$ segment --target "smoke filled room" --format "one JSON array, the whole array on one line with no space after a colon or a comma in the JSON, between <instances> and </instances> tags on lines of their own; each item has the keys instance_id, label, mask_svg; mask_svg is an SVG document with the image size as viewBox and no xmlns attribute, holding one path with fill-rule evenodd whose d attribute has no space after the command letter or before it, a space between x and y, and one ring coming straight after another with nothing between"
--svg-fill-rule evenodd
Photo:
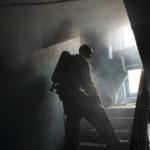
<instances>
[{"instance_id":1,"label":"smoke filled room","mask_svg":"<svg viewBox=\"0 0 150 150\"><path fill-rule=\"evenodd\" d=\"M1 0L0 3L0 105L0 150L150 150L150 57L149 53L150 15L150 3L146 0L141 1L121 0Z\"/></svg>"}]
</instances>

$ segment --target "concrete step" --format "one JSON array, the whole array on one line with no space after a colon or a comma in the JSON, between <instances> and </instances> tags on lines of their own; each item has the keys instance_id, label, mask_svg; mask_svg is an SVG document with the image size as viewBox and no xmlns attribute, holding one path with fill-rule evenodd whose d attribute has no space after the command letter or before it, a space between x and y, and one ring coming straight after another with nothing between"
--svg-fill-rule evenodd
<instances>
[{"instance_id":1,"label":"concrete step","mask_svg":"<svg viewBox=\"0 0 150 150\"><path fill-rule=\"evenodd\" d=\"M86 130L81 132L80 137L80 141L85 142L90 142L99 143L99 142L103 143L103 139L100 139L103 137L99 137L99 136L95 129L89 129L91 130ZM116 130L115 129L116 133L120 139L125 140L130 140L131 132L130 130Z\"/></svg>"},{"instance_id":2,"label":"concrete step","mask_svg":"<svg viewBox=\"0 0 150 150\"><path fill-rule=\"evenodd\" d=\"M131 130L115 130L119 138L123 140L130 140L131 134Z\"/></svg>"},{"instance_id":3,"label":"concrete step","mask_svg":"<svg viewBox=\"0 0 150 150\"><path fill-rule=\"evenodd\" d=\"M106 111L110 117L133 117L134 115L135 109L135 105L125 105L123 106L112 106L107 108Z\"/></svg>"},{"instance_id":4,"label":"concrete step","mask_svg":"<svg viewBox=\"0 0 150 150\"><path fill-rule=\"evenodd\" d=\"M106 145L102 144L98 144L89 142L80 142L80 150L106 150Z\"/></svg>"},{"instance_id":5,"label":"concrete step","mask_svg":"<svg viewBox=\"0 0 150 150\"><path fill-rule=\"evenodd\" d=\"M131 130L132 128L134 114L135 106L112 106L108 108L107 107L106 111L108 114L113 126L115 130ZM81 122L81 129L87 129L92 127L84 118Z\"/></svg>"},{"instance_id":6,"label":"concrete step","mask_svg":"<svg viewBox=\"0 0 150 150\"><path fill-rule=\"evenodd\" d=\"M115 130L131 130L132 129L133 121L133 117L111 117L110 119L113 126Z\"/></svg>"}]
</instances>

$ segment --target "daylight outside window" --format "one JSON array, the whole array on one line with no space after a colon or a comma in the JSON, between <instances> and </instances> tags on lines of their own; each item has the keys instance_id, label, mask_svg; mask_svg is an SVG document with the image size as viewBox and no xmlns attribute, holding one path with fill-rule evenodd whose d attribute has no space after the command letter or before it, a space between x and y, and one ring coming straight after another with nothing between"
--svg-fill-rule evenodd
<instances>
[{"instance_id":1,"label":"daylight outside window","mask_svg":"<svg viewBox=\"0 0 150 150\"><path fill-rule=\"evenodd\" d=\"M124 42L124 46L127 47L131 47L136 45L135 39L133 34L133 30L132 32L130 25L128 26L124 26L123 28Z\"/></svg>"},{"instance_id":2,"label":"daylight outside window","mask_svg":"<svg viewBox=\"0 0 150 150\"><path fill-rule=\"evenodd\" d=\"M134 70L129 70L128 72L129 86L129 90L130 94L137 93L138 92L139 84L140 80L141 72L142 69L138 69Z\"/></svg>"}]
</instances>

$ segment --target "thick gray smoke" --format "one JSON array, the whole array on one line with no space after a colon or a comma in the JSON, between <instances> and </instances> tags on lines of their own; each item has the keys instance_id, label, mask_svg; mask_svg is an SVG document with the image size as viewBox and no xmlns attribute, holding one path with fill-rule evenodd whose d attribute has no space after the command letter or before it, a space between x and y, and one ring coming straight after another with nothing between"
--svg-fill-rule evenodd
<instances>
[{"instance_id":1,"label":"thick gray smoke","mask_svg":"<svg viewBox=\"0 0 150 150\"><path fill-rule=\"evenodd\" d=\"M82 1L69 2L51 5L23 6L5 7L1 7L0 12L0 16L2 21L0 28L0 35L1 45L0 43L1 53L0 51L1 60L16 56L17 55L23 55L32 51L63 41L80 34L84 31L88 32L90 30L93 32L100 32L118 25L122 23L127 21L125 10L121 1L117 0L113 1L113 3L109 0L105 1L93 0L94 1L88 0L80 0ZM37 2L34 0L32 0L32 2ZM4 3L10 3L9 2L2 2ZM118 14L117 10L120 12Z\"/></svg>"}]
</instances>

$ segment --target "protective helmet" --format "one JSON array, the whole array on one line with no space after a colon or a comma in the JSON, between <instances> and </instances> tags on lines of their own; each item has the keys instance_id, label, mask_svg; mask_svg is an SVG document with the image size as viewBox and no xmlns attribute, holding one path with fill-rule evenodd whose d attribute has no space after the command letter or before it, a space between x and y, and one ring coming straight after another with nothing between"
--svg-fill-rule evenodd
<instances>
[{"instance_id":1,"label":"protective helmet","mask_svg":"<svg viewBox=\"0 0 150 150\"><path fill-rule=\"evenodd\" d=\"M91 56L93 52L92 48L89 48L91 47L86 44L82 45L81 45L79 49L79 54L82 56L89 58L91 58Z\"/></svg>"}]
</instances>

